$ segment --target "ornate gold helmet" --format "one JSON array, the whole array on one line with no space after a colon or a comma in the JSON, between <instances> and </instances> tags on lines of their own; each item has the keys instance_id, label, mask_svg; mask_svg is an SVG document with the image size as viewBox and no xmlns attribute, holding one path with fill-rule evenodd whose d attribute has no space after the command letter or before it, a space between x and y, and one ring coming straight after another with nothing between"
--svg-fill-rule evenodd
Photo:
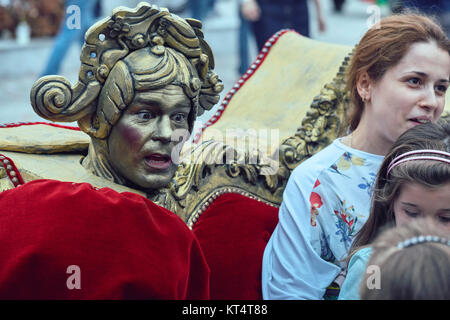
<instances>
[{"instance_id":1,"label":"ornate gold helmet","mask_svg":"<svg viewBox=\"0 0 450 320\"><path fill-rule=\"evenodd\" d=\"M31 103L36 113L48 120L66 122L78 121L79 127L93 138L102 139L107 138L112 127L120 117L121 113L133 99L135 91L143 91L160 88L170 84L180 85L192 102L192 108L188 118L191 131L196 117L209 109L219 101L219 94L223 89L223 85L217 75L213 72L214 62L212 51L204 39L200 21L193 19L184 19L148 3L142 2L134 9L119 7L113 10L112 15L96 23L86 32L84 45L80 56L81 64L78 81L73 87L66 78L59 76L45 76L35 82L31 91Z\"/></svg>"}]
</instances>

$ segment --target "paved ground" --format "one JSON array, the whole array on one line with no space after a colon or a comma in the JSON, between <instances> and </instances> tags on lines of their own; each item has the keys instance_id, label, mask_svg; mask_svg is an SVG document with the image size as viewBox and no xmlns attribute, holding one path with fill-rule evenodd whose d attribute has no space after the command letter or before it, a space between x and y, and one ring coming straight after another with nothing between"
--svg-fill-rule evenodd
<instances>
[{"instance_id":1,"label":"paved ground","mask_svg":"<svg viewBox=\"0 0 450 320\"><path fill-rule=\"evenodd\" d=\"M0 123L5 123L26 121L43 121L33 111L29 102L29 91L45 64L52 46L52 39L38 39L33 41L28 45L20 47L13 40L0 40ZM237 0L217 0L214 12L204 21L205 37L210 44L215 55L216 69L224 82L225 88L222 97L227 93L240 76L238 72L238 32L239 20L237 16ZM328 25L326 33L319 34L315 22L315 11L311 1L310 10L312 18L311 20L312 38L323 41L349 45L355 44L367 29L366 23L371 15L367 10L369 4L360 0L346 0L344 11L340 14L333 13L331 0L321 0ZM69 51L63 64L61 74L67 77L73 84L76 79L79 66L79 49L75 44ZM251 62L257 55L255 44L252 40L251 47ZM199 120L205 122L214 113L214 109L202 116ZM121 0L113 0L118 4ZM185 12L182 16L189 15Z\"/></svg>"}]
</instances>

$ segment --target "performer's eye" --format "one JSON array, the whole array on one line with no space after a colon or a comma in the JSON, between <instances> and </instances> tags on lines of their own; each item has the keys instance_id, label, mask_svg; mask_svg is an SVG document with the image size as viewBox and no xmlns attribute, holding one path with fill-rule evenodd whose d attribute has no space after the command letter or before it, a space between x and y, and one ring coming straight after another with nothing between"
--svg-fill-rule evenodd
<instances>
[{"instance_id":1,"label":"performer's eye","mask_svg":"<svg viewBox=\"0 0 450 320\"><path fill-rule=\"evenodd\" d=\"M177 113L173 115L172 116L172 120L178 123L182 123L186 121L187 119L187 114L183 113L179 113L181 112Z\"/></svg>"},{"instance_id":2,"label":"performer's eye","mask_svg":"<svg viewBox=\"0 0 450 320\"><path fill-rule=\"evenodd\" d=\"M154 117L152 112L151 112L147 110L143 110L145 111L141 111L137 113L138 118L141 120L149 120L153 118Z\"/></svg>"}]
</instances>

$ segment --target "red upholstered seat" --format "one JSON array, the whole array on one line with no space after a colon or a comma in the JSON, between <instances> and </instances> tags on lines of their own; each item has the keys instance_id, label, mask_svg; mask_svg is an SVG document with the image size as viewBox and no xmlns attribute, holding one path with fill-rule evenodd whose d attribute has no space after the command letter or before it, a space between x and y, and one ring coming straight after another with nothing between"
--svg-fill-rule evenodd
<instances>
[{"instance_id":1,"label":"red upholstered seat","mask_svg":"<svg viewBox=\"0 0 450 320\"><path fill-rule=\"evenodd\" d=\"M278 221L278 209L259 201L234 193L227 193L217 198L200 216L193 229L200 243L206 259L211 270L210 289L210 299L247 299L251 300L262 299L261 282L261 276L262 260L265 247Z\"/></svg>"}]
</instances>

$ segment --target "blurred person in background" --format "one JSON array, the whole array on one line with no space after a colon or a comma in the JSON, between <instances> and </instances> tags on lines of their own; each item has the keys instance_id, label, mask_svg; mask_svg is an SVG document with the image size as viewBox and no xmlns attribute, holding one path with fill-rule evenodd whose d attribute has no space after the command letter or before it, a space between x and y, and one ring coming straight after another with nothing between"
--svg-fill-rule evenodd
<instances>
[{"instance_id":1,"label":"blurred person in background","mask_svg":"<svg viewBox=\"0 0 450 320\"><path fill-rule=\"evenodd\" d=\"M450 1L446 0L396 0L397 5L400 5L403 10L417 10L422 13L429 15L435 16L438 20L442 26L447 35L450 36Z\"/></svg>"},{"instance_id":2,"label":"blurred person in background","mask_svg":"<svg viewBox=\"0 0 450 320\"><path fill-rule=\"evenodd\" d=\"M239 24L238 39L239 63L238 70L239 74L244 74L247 70L250 64L249 59L249 42L251 37L253 37L253 32L251 22L245 18L242 10L242 6L245 0L239 0L238 5Z\"/></svg>"},{"instance_id":3,"label":"blurred person in background","mask_svg":"<svg viewBox=\"0 0 450 320\"><path fill-rule=\"evenodd\" d=\"M18 29L21 24L28 26L28 37L43 37L54 36L58 32L60 22L64 15L64 1L44 0L0 0L0 33L3 38L7 39L16 38L17 41L19 31Z\"/></svg>"},{"instance_id":4,"label":"blurred person in background","mask_svg":"<svg viewBox=\"0 0 450 320\"><path fill-rule=\"evenodd\" d=\"M345 1L346 0L333 0L334 6L334 11L337 12L342 12L343 5Z\"/></svg>"},{"instance_id":5,"label":"blurred person in background","mask_svg":"<svg viewBox=\"0 0 450 320\"><path fill-rule=\"evenodd\" d=\"M100 0L66 0L64 10L65 15L63 21L62 19L60 30L55 40L53 48L46 66L41 75L39 76L58 74L62 63L73 42L78 42L82 46L84 42L84 35L89 27L93 24L101 11L100 4Z\"/></svg>"},{"instance_id":6,"label":"blurred person in background","mask_svg":"<svg viewBox=\"0 0 450 320\"><path fill-rule=\"evenodd\" d=\"M308 4L308 0L243 0L241 9L244 17L251 22L259 50L261 50L268 39L279 30L284 29L294 29L302 35L308 37L310 36ZM318 28L321 32L325 31L326 27L325 21L320 4L320 0L314 0L317 13L318 24Z\"/></svg>"},{"instance_id":7,"label":"blurred person in background","mask_svg":"<svg viewBox=\"0 0 450 320\"><path fill-rule=\"evenodd\" d=\"M189 3L190 13L191 17L202 21L203 20L205 19L210 11L213 10L215 4L215 0L189 0L188 3Z\"/></svg>"}]
</instances>

